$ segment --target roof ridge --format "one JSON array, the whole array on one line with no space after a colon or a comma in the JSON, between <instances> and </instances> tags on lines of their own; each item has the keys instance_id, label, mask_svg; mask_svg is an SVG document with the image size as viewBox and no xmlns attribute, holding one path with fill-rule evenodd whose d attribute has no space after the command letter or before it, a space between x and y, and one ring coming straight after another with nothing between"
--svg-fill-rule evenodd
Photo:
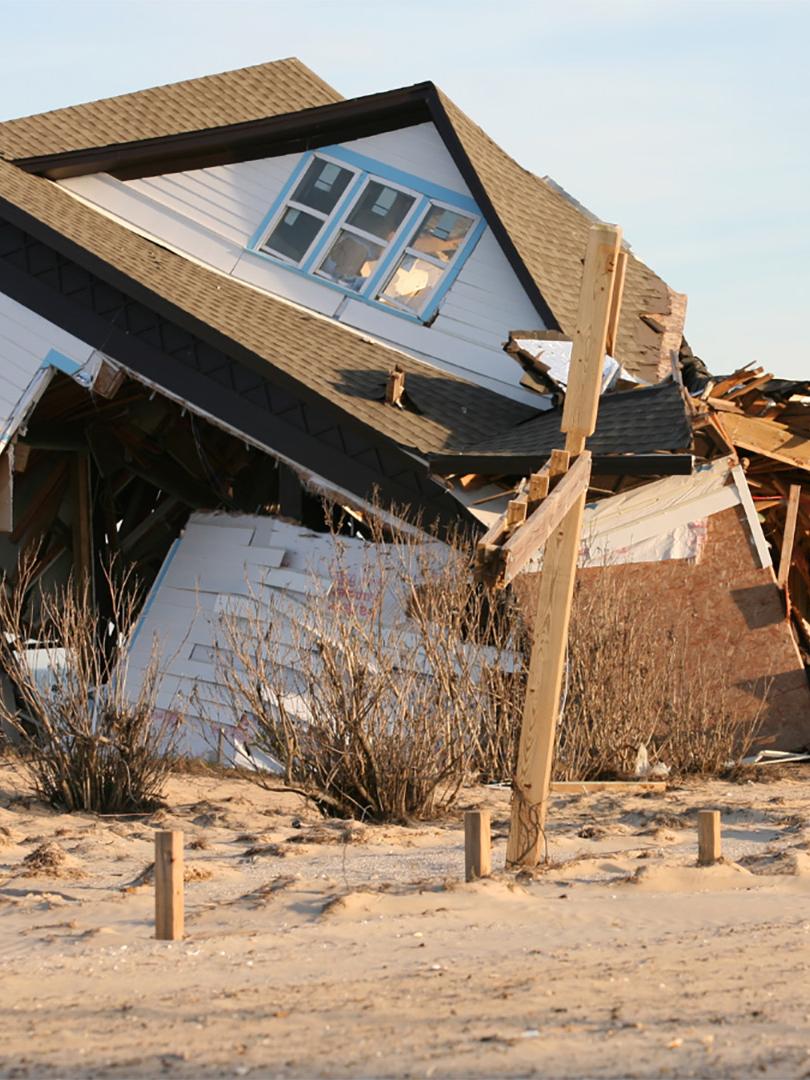
<instances>
[{"instance_id":1,"label":"roof ridge","mask_svg":"<svg viewBox=\"0 0 810 1080\"><path fill-rule=\"evenodd\" d=\"M0 121L0 131L7 125L31 120L48 118L60 113L118 101L125 98L132 98L167 90L201 84L224 77L238 74L257 73L261 70L275 68L281 65L293 64L302 69L315 80L320 83L338 98L342 98L338 91L295 55L236 68L231 68L198 76L175 80L150 86L73 103Z\"/></svg>"}]
</instances>

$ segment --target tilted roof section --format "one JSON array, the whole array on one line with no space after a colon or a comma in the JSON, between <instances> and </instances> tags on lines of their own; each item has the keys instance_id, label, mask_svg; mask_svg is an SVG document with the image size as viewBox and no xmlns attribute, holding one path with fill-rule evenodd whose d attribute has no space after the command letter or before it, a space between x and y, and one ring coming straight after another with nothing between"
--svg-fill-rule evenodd
<instances>
[{"instance_id":1,"label":"tilted roof section","mask_svg":"<svg viewBox=\"0 0 810 1080\"><path fill-rule=\"evenodd\" d=\"M0 155L11 160L39 155L59 153L205 129L295 112L340 101L342 96L295 57L165 85L0 123Z\"/></svg>"},{"instance_id":2,"label":"tilted roof section","mask_svg":"<svg viewBox=\"0 0 810 1080\"><path fill-rule=\"evenodd\" d=\"M587 441L586 446L596 457L603 458L613 455L637 455L690 453L692 449L692 427L682 391L676 383L669 381L654 386L607 394L601 396L595 432ZM432 454L430 460L445 467L453 467L453 457L459 456L456 465L463 468L465 456L475 460L488 459L492 461L497 472L499 460L518 458L533 460L538 464L547 459L552 449L564 446L565 437L561 430L562 409L557 408L515 425L499 434L489 436L449 453ZM662 461L662 472L667 471Z\"/></svg>"},{"instance_id":3,"label":"tilted roof section","mask_svg":"<svg viewBox=\"0 0 810 1080\"><path fill-rule=\"evenodd\" d=\"M268 365L268 372L289 380L403 446L423 453L480 438L534 416L536 410L423 363L326 317L312 313L163 248L83 204L52 182L29 174L11 164L0 162L0 217L10 213L4 203L24 213L26 226L69 256L132 295L162 300L195 320L201 330L208 326ZM411 392L415 407L400 409L383 403L387 376L395 365L406 371L406 396Z\"/></svg>"},{"instance_id":4,"label":"tilted roof section","mask_svg":"<svg viewBox=\"0 0 810 1080\"><path fill-rule=\"evenodd\" d=\"M557 186L522 168L440 90L439 98L450 123L521 258L565 333L573 337L589 228L594 220L590 212L577 205ZM673 294L665 282L631 252L628 259L616 358L633 374L653 383L670 371L667 347L678 349L683 327L682 312L673 311ZM659 316L655 321L665 326L673 315L672 343L661 339L666 336L641 319L642 315Z\"/></svg>"},{"instance_id":5,"label":"tilted roof section","mask_svg":"<svg viewBox=\"0 0 810 1080\"><path fill-rule=\"evenodd\" d=\"M431 82L346 101L296 59L274 62L0 124L0 153L20 161L31 171L46 171L54 163L44 161L50 155L75 153L69 172L52 170L50 175L77 175L81 172L109 171L123 179L158 172L155 154L171 155L174 138L186 154L197 152L193 167L202 167L207 155L213 163L282 151L334 142L341 125L357 128L365 116L379 131L425 120L433 120L520 279L547 325L555 323L569 336L573 336L587 236L593 217L556 186L525 170ZM628 261L616 357L631 374L653 383L670 372L670 353L680 347L686 301L631 252ZM85 152L99 150L95 163Z\"/></svg>"}]
</instances>

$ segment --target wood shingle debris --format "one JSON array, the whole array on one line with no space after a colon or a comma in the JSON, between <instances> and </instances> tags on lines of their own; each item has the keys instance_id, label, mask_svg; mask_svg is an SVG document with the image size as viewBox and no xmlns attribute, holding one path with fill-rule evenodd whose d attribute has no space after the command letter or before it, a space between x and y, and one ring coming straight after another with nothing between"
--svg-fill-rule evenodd
<instances>
[{"instance_id":1,"label":"wood shingle debris","mask_svg":"<svg viewBox=\"0 0 810 1080\"><path fill-rule=\"evenodd\" d=\"M709 377L699 396L691 398L694 407L696 431L702 443L735 450L743 465L756 509L761 517L765 534L777 554L773 562L782 566L779 585L785 589L787 608L790 612L806 657L810 658L810 380L780 380L760 366L750 364L724 377Z\"/></svg>"}]
</instances>

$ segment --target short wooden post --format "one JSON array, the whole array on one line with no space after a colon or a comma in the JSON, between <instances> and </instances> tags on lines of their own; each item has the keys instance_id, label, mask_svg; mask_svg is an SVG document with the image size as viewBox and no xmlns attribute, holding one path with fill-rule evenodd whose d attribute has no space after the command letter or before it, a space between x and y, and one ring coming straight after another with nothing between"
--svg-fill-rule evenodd
<instances>
[{"instance_id":1,"label":"short wooden post","mask_svg":"<svg viewBox=\"0 0 810 1080\"><path fill-rule=\"evenodd\" d=\"M155 937L160 940L182 940L184 929L184 900L183 835L181 831L157 831L155 835Z\"/></svg>"},{"instance_id":2,"label":"short wooden post","mask_svg":"<svg viewBox=\"0 0 810 1080\"><path fill-rule=\"evenodd\" d=\"M469 882L484 877L488 877L491 873L491 839L490 812L486 810L474 810L465 812L464 824L465 828L465 880Z\"/></svg>"},{"instance_id":3,"label":"short wooden post","mask_svg":"<svg viewBox=\"0 0 810 1080\"><path fill-rule=\"evenodd\" d=\"M703 810L698 812L698 864L702 866L712 865L721 858L721 818L720 811L712 810Z\"/></svg>"}]
</instances>

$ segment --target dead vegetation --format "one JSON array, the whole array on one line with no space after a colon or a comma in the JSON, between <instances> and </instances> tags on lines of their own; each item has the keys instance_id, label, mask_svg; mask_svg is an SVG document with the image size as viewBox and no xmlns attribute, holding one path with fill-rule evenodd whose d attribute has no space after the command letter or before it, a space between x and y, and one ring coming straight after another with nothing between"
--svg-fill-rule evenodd
<instances>
[{"instance_id":1,"label":"dead vegetation","mask_svg":"<svg viewBox=\"0 0 810 1080\"><path fill-rule=\"evenodd\" d=\"M555 763L557 779L598 779L634 775L642 746L651 767L664 764L672 774L715 776L725 772L749 752L761 725L762 707L754 715L734 710L734 674L727 657L697 652L691 644L686 615L677 626L663 635L654 606L640 607L621 577L608 568L591 574L586 586L581 580L576 591L570 633L564 707L559 728ZM763 703L767 694L757 693Z\"/></svg>"},{"instance_id":2,"label":"dead vegetation","mask_svg":"<svg viewBox=\"0 0 810 1080\"><path fill-rule=\"evenodd\" d=\"M384 534L382 527L369 526L368 557L360 574L347 565L337 532L330 594L313 603L279 597L269 602L254 594L249 608L223 616L220 625L221 680L237 724L250 717L257 747L277 761L287 783L315 800L327 813L376 821L434 817L450 808L465 780L474 772L499 779L508 774L509 746L501 739L505 715L515 713L520 658L515 672L516 621L494 606L473 580L468 546L418 542L410 533Z\"/></svg>"},{"instance_id":3,"label":"dead vegetation","mask_svg":"<svg viewBox=\"0 0 810 1080\"><path fill-rule=\"evenodd\" d=\"M127 687L126 645L142 600L131 574L114 568L105 574L110 614L101 615L87 580L48 591L34 587L35 558L22 557L14 583L5 580L0 591L0 663L14 689L16 702L0 699L0 718L18 743L15 760L37 798L65 811L134 812L155 807L171 767L176 732L172 721L160 719L155 707L159 682L156 650L147 671L136 680L137 692Z\"/></svg>"}]
</instances>

